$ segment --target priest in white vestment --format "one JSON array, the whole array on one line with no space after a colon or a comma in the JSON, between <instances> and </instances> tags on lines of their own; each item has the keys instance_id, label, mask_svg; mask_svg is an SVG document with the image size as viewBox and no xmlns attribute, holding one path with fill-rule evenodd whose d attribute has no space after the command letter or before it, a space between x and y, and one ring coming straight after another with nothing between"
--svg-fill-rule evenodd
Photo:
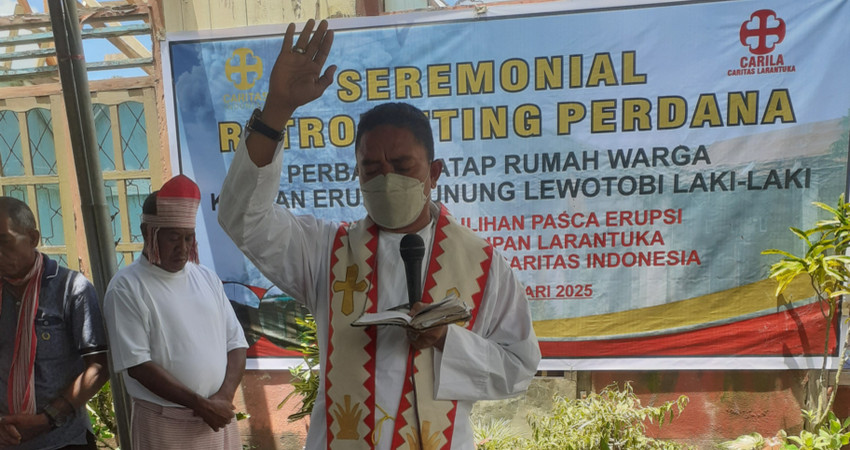
<instances>
[{"instance_id":1,"label":"priest in white vestment","mask_svg":"<svg viewBox=\"0 0 850 450\"><path fill-rule=\"evenodd\" d=\"M293 24L287 28L281 52L272 70L265 107L252 115L221 190L218 220L230 237L266 277L312 312L317 324L321 364L319 392L313 410L306 449L475 449L469 415L475 401L507 398L525 392L536 370L541 356L523 288L501 256L488 243L457 222L444 207L429 201L442 170L442 162L435 158L431 126L423 112L403 102L379 105L360 117L354 153L368 217L351 224L328 223L311 216L296 216L273 203L279 190L283 153L280 148L283 130L296 108L318 98L332 82L335 65L322 71L334 37L323 20L313 33L315 21L309 20L295 43ZM365 312L380 312L408 303L404 266L399 253L399 243L406 234L418 234L426 244L421 272L422 300L411 307L413 314L425 305L454 293L471 308L472 318L465 323L445 325L417 333L396 326L354 327L350 324Z\"/></svg>"}]
</instances>

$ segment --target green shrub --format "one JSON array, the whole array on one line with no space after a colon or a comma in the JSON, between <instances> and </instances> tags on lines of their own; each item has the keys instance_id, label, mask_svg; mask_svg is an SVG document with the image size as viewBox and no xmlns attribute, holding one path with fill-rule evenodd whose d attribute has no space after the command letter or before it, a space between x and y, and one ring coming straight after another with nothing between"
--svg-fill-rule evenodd
<instances>
[{"instance_id":1,"label":"green shrub","mask_svg":"<svg viewBox=\"0 0 850 450\"><path fill-rule=\"evenodd\" d=\"M499 450L521 448L521 444L523 440L519 433L513 430L510 426L510 422L505 419L494 419L487 422L476 422L473 427L473 432L476 450Z\"/></svg>"},{"instance_id":2,"label":"green shrub","mask_svg":"<svg viewBox=\"0 0 850 450\"><path fill-rule=\"evenodd\" d=\"M284 404L296 395L301 397L301 405L300 410L288 416L288 421L296 421L311 414L317 396L319 385L319 375L318 371L319 361L319 351L316 334L316 324L312 315L307 315L304 319L296 318L296 322L300 329L298 337L299 346L288 348L302 353L304 362L289 370L294 379L293 386L294 390L289 394L278 404L277 409L282 408Z\"/></svg>"},{"instance_id":3,"label":"green shrub","mask_svg":"<svg viewBox=\"0 0 850 450\"><path fill-rule=\"evenodd\" d=\"M118 431L117 423L113 405L113 400L110 383L106 382L101 388L98 393L87 402L86 407L89 414L93 432L97 440L99 448L118 449L115 438Z\"/></svg>"},{"instance_id":4,"label":"green shrub","mask_svg":"<svg viewBox=\"0 0 850 450\"><path fill-rule=\"evenodd\" d=\"M775 437L766 439L758 433L741 436L734 440L722 443L719 447L729 450L760 450L766 448L788 450L839 450L850 442L850 432L848 428L850 424L850 419L846 419L843 424L831 411L827 413L827 418L815 432L802 430L798 436L788 436L783 429ZM810 422L814 420L816 412L804 410L802 415Z\"/></svg>"},{"instance_id":5,"label":"green shrub","mask_svg":"<svg viewBox=\"0 0 850 450\"><path fill-rule=\"evenodd\" d=\"M527 419L532 430L530 438L517 437L505 431L506 423L489 424L486 428L478 425L475 432L477 450L570 450L661 449L665 450L684 449L690 447L675 442L656 439L646 436L646 422L662 425L670 422L681 414L689 399L683 395L674 402L668 402L656 407L642 406L628 382L621 391L616 384L609 385L598 394L592 394L584 399L571 400L556 396L551 412L543 414L533 414Z\"/></svg>"}]
</instances>

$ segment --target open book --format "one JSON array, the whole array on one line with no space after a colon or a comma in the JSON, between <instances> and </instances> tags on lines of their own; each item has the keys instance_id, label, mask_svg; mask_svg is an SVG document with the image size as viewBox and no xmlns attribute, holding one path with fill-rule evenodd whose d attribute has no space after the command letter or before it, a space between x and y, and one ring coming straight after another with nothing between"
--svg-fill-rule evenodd
<instances>
[{"instance_id":1,"label":"open book","mask_svg":"<svg viewBox=\"0 0 850 450\"><path fill-rule=\"evenodd\" d=\"M429 304L412 317L405 311L391 310L375 313L366 313L352 323L352 326L393 325L407 327L420 331L439 326L467 320L471 318L470 308L453 293L440 301Z\"/></svg>"}]
</instances>

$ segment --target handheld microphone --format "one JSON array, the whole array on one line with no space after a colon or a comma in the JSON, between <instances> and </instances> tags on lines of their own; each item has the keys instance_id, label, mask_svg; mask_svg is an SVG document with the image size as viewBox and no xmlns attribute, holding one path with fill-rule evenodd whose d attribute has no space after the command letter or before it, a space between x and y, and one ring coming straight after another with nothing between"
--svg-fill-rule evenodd
<instances>
[{"instance_id":1,"label":"handheld microphone","mask_svg":"<svg viewBox=\"0 0 850 450\"><path fill-rule=\"evenodd\" d=\"M401 240L399 249L401 257L404 263L408 294L409 305L411 306L415 303L420 301L422 292L421 281L421 265L425 252L424 240L418 234L406 234Z\"/></svg>"}]
</instances>

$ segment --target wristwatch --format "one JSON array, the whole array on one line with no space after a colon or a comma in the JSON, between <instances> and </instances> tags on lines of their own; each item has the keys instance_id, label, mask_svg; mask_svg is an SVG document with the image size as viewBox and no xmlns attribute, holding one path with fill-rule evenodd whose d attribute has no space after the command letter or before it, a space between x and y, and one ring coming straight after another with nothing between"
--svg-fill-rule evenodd
<instances>
[{"instance_id":1,"label":"wristwatch","mask_svg":"<svg viewBox=\"0 0 850 450\"><path fill-rule=\"evenodd\" d=\"M274 141L278 142L282 140L285 132L276 130L262 121L261 118L262 111L257 107L253 112L251 117L245 127L245 128L251 132L256 132Z\"/></svg>"},{"instance_id":2,"label":"wristwatch","mask_svg":"<svg viewBox=\"0 0 850 450\"><path fill-rule=\"evenodd\" d=\"M67 416L61 413L58 408L55 407L51 404L47 404L43 410L44 413L47 417L51 428L57 428L63 426L67 420Z\"/></svg>"}]
</instances>

